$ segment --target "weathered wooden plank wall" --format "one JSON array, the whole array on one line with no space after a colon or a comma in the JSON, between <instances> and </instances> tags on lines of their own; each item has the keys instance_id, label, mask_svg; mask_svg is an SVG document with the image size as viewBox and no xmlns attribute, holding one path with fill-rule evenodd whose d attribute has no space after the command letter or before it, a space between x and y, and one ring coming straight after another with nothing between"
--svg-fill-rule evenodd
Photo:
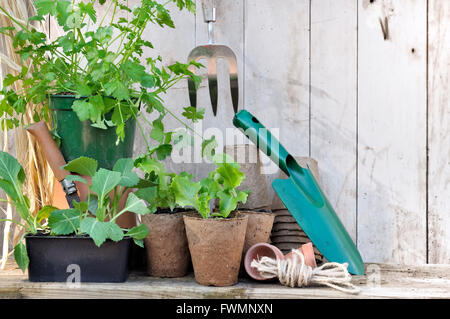
<instances>
[{"instance_id":1,"label":"weathered wooden plank wall","mask_svg":"<svg viewBox=\"0 0 450 319\"><path fill-rule=\"evenodd\" d=\"M430 263L450 263L450 156L450 95L449 91L450 51L450 1L429 0L428 32L429 36L428 77L428 146L429 150L428 185L428 207L429 217L428 250Z\"/></svg>"},{"instance_id":2,"label":"weathered wooden plank wall","mask_svg":"<svg viewBox=\"0 0 450 319\"><path fill-rule=\"evenodd\" d=\"M279 128L280 139L292 154L302 156L310 155L318 160L321 178L325 191L360 250L366 262L380 262L414 264L431 263L450 263L450 111L448 90L450 19L450 1L442 0L353 0L285 0L281 1L259 0L217 0L216 41L230 46L239 58L240 108L251 110L268 128ZM161 54L167 64L177 61L185 61L189 52L194 46L206 42L207 32L201 12L201 1L197 0L198 11L196 16L173 9L176 30L154 28L145 35L157 49L147 54ZM218 66L222 74L218 79L224 87L219 93L218 118L212 116L206 83L202 83L198 101L207 111L200 132L216 127L222 131L231 127L232 111L225 71L226 64ZM186 83L181 83L166 96L166 104L179 115L189 103ZM205 175L210 166L203 164L172 164L171 168L177 171L188 170L200 176ZM138 137L135 150L137 154L145 150L144 142ZM177 121L168 121L167 126L178 127ZM140 0L129 0L130 4Z\"/></svg>"}]
</instances>

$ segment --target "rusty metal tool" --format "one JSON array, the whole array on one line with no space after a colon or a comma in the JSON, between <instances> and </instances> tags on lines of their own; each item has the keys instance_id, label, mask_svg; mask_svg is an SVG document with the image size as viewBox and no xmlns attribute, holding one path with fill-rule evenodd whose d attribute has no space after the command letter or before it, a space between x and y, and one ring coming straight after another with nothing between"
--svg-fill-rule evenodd
<instances>
[{"instance_id":1,"label":"rusty metal tool","mask_svg":"<svg viewBox=\"0 0 450 319\"><path fill-rule=\"evenodd\" d=\"M238 109L239 94L238 71L237 59L235 54L232 49L225 45L215 44L214 35L214 24L216 21L216 9L214 1L203 1L202 5L205 23L207 23L209 28L209 44L198 46L191 51L188 57L188 62L193 60L197 62L202 59L207 59L208 80L209 92L214 116L217 115L218 90L217 73L217 59L224 59L228 62L230 81L230 88L234 112L237 113ZM197 92L194 81L189 78L188 81L189 95L191 106L197 107ZM188 69L195 74L195 67L192 66Z\"/></svg>"}]
</instances>

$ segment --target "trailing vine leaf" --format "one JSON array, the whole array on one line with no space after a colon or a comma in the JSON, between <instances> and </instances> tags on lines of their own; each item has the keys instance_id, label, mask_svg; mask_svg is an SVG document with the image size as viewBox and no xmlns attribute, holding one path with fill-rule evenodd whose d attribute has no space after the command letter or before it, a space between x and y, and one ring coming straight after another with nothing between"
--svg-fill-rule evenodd
<instances>
[{"instance_id":1,"label":"trailing vine leaf","mask_svg":"<svg viewBox=\"0 0 450 319\"><path fill-rule=\"evenodd\" d=\"M203 108L196 109L198 108L191 106L189 107L185 107L184 109L185 111L181 114L185 117L195 123L204 118L205 109Z\"/></svg>"}]
</instances>

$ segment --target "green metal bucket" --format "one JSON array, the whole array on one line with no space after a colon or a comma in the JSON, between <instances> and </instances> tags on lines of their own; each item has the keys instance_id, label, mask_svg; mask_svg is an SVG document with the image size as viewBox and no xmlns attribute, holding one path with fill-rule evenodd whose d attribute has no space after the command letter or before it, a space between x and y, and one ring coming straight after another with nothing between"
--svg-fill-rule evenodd
<instances>
[{"instance_id":1,"label":"green metal bucket","mask_svg":"<svg viewBox=\"0 0 450 319\"><path fill-rule=\"evenodd\" d=\"M52 95L50 98L50 108L52 112L52 121L57 133L61 138L61 142L60 149L66 161L68 162L81 156L84 156L96 159L100 167L111 170L118 159L123 158L128 158L133 156L133 151L136 123L136 119L130 119L125 126L125 139L116 146L117 137L114 126L107 129L92 128L90 120L81 122L72 108L72 104L77 99L72 95ZM107 115L107 119L113 114Z\"/></svg>"}]
</instances>

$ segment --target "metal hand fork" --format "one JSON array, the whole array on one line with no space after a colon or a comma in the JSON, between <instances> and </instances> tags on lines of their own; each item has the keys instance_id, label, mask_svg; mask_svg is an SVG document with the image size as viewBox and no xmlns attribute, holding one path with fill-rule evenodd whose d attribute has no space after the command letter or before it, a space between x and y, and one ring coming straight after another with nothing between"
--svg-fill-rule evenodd
<instances>
[{"instance_id":1,"label":"metal hand fork","mask_svg":"<svg viewBox=\"0 0 450 319\"><path fill-rule=\"evenodd\" d=\"M203 2L203 7L204 21L209 25L209 44L200 46L198 46L191 51L188 57L188 62L193 60L197 62L202 59L207 59L208 79L208 83L211 102L214 116L218 115L217 114L218 88L217 81L217 60L220 58L224 59L228 62L229 68L230 84L231 94L234 112L237 113L238 109L239 92L238 81L238 74L237 59L235 54L228 46L215 44L214 39L214 23L216 20L216 9L213 3L210 7ZM189 95L191 106L197 107L197 93L193 79L188 79ZM191 72L195 73L195 69L192 65L189 69Z\"/></svg>"}]
</instances>

